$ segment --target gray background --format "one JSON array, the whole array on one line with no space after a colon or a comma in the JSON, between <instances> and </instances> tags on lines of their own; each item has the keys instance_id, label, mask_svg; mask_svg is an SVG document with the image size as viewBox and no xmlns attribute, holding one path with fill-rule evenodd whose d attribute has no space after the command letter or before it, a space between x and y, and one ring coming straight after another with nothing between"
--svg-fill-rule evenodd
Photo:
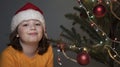
<instances>
[{"instance_id":1,"label":"gray background","mask_svg":"<svg viewBox=\"0 0 120 67\"><path fill-rule=\"evenodd\" d=\"M71 21L67 19L63 16L67 13L72 13L74 12L73 7L74 6L78 6L78 2L77 4L76 0L1 0L0 3L0 22L1 20L0 25L0 52L5 48L7 43L9 42L8 37L8 36L10 33L10 25L11 19L15 12L17 10L27 2L31 2L42 9L44 13L46 21L47 31L49 38L57 39L58 38L61 31L60 27L58 26L63 25L69 28L72 25L69 22ZM64 57L62 53L60 53L60 55L62 62L63 65L61 67L105 67L106 66L102 64L97 62L94 60L90 59L90 63L86 66L82 66L69 60ZM54 48L54 67L60 67L58 64L57 63L57 57L58 55L57 50L58 49ZM76 58L76 54L72 52L68 51L67 53L70 57L75 58Z\"/></svg>"}]
</instances>

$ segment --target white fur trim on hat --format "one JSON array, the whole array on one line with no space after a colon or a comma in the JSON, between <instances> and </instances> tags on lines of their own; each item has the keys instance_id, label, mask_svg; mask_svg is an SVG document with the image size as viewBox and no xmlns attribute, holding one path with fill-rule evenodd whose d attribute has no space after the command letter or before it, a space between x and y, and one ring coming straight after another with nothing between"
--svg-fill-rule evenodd
<instances>
[{"instance_id":1,"label":"white fur trim on hat","mask_svg":"<svg viewBox=\"0 0 120 67\"><path fill-rule=\"evenodd\" d=\"M43 14L41 14L41 13L37 11L32 9L27 9L29 10L25 10L18 13L12 18L11 27L11 31L14 31L19 24L24 20L35 19L39 20L43 25L44 29L45 27L45 20Z\"/></svg>"}]
</instances>

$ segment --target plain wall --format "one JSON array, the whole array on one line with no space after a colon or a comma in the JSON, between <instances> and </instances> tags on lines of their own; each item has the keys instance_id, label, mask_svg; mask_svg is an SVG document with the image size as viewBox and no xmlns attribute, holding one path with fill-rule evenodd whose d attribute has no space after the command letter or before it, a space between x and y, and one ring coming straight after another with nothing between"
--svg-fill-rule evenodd
<instances>
[{"instance_id":1,"label":"plain wall","mask_svg":"<svg viewBox=\"0 0 120 67\"><path fill-rule=\"evenodd\" d=\"M0 25L0 52L5 48L7 43L9 43L8 37L10 33L10 25L12 17L14 14L16 10L17 10L27 2L31 2L43 10L45 16L47 31L49 39L50 38L57 39L59 37L61 30L59 26L62 25L63 25L69 28L71 25L69 20L64 17L64 16L66 13L70 13L74 12L73 7L74 6L78 6L78 2L77 4L76 0L1 0L0 3L0 22L1 20ZM106 66L102 64L95 61L91 59L90 58L90 63L86 66L82 66L69 60L64 57L62 53L60 53L60 56L62 60L62 64L64 65L60 66L57 63L57 57L58 55L57 50L58 49L54 48L54 66L57 67L104 67ZM67 54L72 57L75 58L76 58L76 54L72 52L68 51Z\"/></svg>"}]
</instances>

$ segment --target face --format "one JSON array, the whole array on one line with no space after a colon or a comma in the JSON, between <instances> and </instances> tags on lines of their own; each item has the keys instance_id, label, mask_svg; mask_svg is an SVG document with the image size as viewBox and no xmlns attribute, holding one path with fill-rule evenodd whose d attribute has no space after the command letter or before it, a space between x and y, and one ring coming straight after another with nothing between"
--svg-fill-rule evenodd
<instances>
[{"instance_id":1,"label":"face","mask_svg":"<svg viewBox=\"0 0 120 67\"><path fill-rule=\"evenodd\" d=\"M37 43L42 39L43 33L43 27L40 21L32 19L30 20L25 20L21 22L23 23L19 24L18 29L18 35L21 41L21 42L26 43Z\"/></svg>"}]
</instances>

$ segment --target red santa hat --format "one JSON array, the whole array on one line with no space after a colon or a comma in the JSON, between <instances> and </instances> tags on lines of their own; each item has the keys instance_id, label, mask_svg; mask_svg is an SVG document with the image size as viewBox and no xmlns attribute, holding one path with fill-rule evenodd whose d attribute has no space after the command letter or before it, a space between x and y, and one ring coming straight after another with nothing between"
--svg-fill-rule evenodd
<instances>
[{"instance_id":1,"label":"red santa hat","mask_svg":"<svg viewBox=\"0 0 120 67\"><path fill-rule=\"evenodd\" d=\"M45 22L42 10L41 10L36 6L30 3L28 3L26 4L16 12L12 19L11 26L11 31L13 32L20 23L24 20L35 19L39 20L42 24L44 28L44 32L45 30Z\"/></svg>"}]
</instances>

